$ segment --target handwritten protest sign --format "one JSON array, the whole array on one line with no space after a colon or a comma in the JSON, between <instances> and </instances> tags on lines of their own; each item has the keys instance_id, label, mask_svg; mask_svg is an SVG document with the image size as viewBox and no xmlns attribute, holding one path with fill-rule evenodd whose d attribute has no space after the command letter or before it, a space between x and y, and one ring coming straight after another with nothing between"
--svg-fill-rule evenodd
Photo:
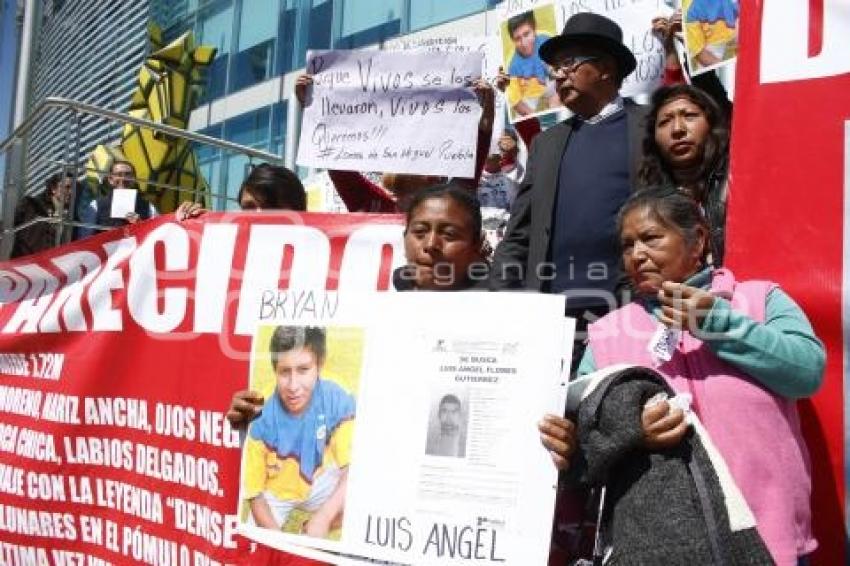
<instances>
[{"instance_id":1,"label":"handwritten protest sign","mask_svg":"<svg viewBox=\"0 0 850 566\"><path fill-rule=\"evenodd\" d=\"M385 43L383 49L390 51L402 51L417 50L444 53L462 53L477 52L482 54L482 76L493 84L498 73L501 63L499 38L495 36L464 36L440 34L432 34L427 30L420 33L394 39ZM488 151L489 154L499 153L498 141L505 128L506 112L507 106L504 94L496 89L494 103L494 118L492 136Z\"/></svg>"},{"instance_id":2,"label":"handwritten protest sign","mask_svg":"<svg viewBox=\"0 0 850 566\"><path fill-rule=\"evenodd\" d=\"M420 51L444 53L481 53L483 58L482 63L482 76L489 78L496 77L500 64L498 39L493 36L469 36L447 35L434 35L423 32L422 35L410 35L390 40L383 44L383 49L387 51Z\"/></svg>"},{"instance_id":3,"label":"handwritten protest sign","mask_svg":"<svg viewBox=\"0 0 850 566\"><path fill-rule=\"evenodd\" d=\"M665 57L662 45L652 32L651 22L654 17L671 15L672 10L665 0L558 0L555 5L559 31L569 17L579 12L595 12L616 21L623 31L623 43L632 51L638 63L635 71L626 78L620 91L623 96L632 96L653 91L659 85L662 78ZM551 3L551 0L505 0L500 9L500 18L506 22L508 18L524 11L533 11Z\"/></svg>"},{"instance_id":4,"label":"handwritten protest sign","mask_svg":"<svg viewBox=\"0 0 850 566\"><path fill-rule=\"evenodd\" d=\"M314 85L304 113L297 162L302 166L349 170L376 170L401 173L473 177L481 106L470 86L473 80L480 78L482 55L478 53L393 53L370 51L315 51L308 53L307 70L313 77Z\"/></svg>"}]
</instances>

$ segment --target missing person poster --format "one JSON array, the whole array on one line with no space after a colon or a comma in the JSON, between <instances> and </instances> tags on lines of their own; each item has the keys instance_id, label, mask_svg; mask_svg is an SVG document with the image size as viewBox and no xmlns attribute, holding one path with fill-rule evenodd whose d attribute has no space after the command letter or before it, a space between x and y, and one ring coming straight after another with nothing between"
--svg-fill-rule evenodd
<instances>
[{"instance_id":1,"label":"missing person poster","mask_svg":"<svg viewBox=\"0 0 850 566\"><path fill-rule=\"evenodd\" d=\"M728 64L736 59L738 51L739 0L682 0L682 13L686 52L691 76L697 75Z\"/></svg>"},{"instance_id":2,"label":"missing person poster","mask_svg":"<svg viewBox=\"0 0 850 566\"><path fill-rule=\"evenodd\" d=\"M548 39L558 34L555 4L549 4L511 13L500 24L500 34L502 42L503 68L509 79L505 92L510 119L511 123L527 118L549 113L563 107L557 92L551 68L539 55L539 48Z\"/></svg>"},{"instance_id":3,"label":"missing person poster","mask_svg":"<svg viewBox=\"0 0 850 566\"><path fill-rule=\"evenodd\" d=\"M565 325L563 298L541 294L423 293L386 293L340 306L332 317L262 322L255 333L250 386L267 399L260 415L251 425L244 442L239 506L240 532L263 544L339 564L368 560L441 565L470 564L545 565L548 557L558 471L540 441L537 424L546 413L563 414L566 384L562 361L569 358L573 335L572 320Z\"/></svg>"},{"instance_id":4,"label":"missing person poster","mask_svg":"<svg viewBox=\"0 0 850 566\"><path fill-rule=\"evenodd\" d=\"M245 523L296 534L335 539L339 538L355 413L356 398L362 360L363 329L354 327L274 325L261 325L256 333L252 349L251 390L261 392L265 401L261 414L251 425L243 448L240 520Z\"/></svg>"}]
</instances>

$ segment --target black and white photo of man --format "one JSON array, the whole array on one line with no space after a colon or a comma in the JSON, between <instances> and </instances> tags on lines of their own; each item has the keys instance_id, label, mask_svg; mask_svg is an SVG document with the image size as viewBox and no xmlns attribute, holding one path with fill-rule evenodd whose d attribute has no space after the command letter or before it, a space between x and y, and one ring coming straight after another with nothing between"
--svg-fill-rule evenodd
<instances>
[{"instance_id":1,"label":"black and white photo of man","mask_svg":"<svg viewBox=\"0 0 850 566\"><path fill-rule=\"evenodd\" d=\"M457 395L450 393L442 396L439 401L439 405L436 412L436 423L432 415L426 448L426 454L433 456L440 456L461 458L465 457L467 417L463 404Z\"/></svg>"}]
</instances>

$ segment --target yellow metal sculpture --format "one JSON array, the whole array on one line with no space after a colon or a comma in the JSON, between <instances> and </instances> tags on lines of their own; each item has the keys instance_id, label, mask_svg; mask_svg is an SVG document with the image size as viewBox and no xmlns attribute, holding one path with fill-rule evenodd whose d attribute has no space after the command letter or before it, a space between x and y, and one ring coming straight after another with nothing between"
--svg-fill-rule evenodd
<instances>
[{"instance_id":1,"label":"yellow metal sculpture","mask_svg":"<svg viewBox=\"0 0 850 566\"><path fill-rule=\"evenodd\" d=\"M104 190L103 180L115 159L125 160L134 164L139 189L163 214L175 210L181 201L200 202L209 208L209 188L199 169L197 160L190 143L185 140L133 125L126 124L119 143L111 145L100 145L95 148L86 166L86 175L92 188L99 194ZM139 71L137 88L132 97L129 112L131 116L186 129L190 112L194 108L201 87L201 69L211 63L217 50L210 46L196 46L192 32L187 32L167 45L163 45L160 27L150 23L148 33L152 50ZM181 187L182 191L167 188L167 186Z\"/></svg>"}]
</instances>

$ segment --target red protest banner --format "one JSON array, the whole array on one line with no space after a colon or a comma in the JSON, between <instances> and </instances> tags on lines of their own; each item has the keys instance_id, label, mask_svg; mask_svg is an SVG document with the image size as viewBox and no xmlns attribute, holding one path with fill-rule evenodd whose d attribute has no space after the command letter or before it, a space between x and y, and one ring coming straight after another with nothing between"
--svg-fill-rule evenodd
<instances>
[{"instance_id":1,"label":"red protest banner","mask_svg":"<svg viewBox=\"0 0 850 566\"><path fill-rule=\"evenodd\" d=\"M246 387L251 335L257 315L335 308L328 292L318 302L307 289L347 290L387 290L392 266L403 261L399 216L279 214L208 214L202 220L177 223L165 218L114 231L32 257L0 265L0 541L0 564L143 563L154 565L213 564L245 560L247 545L235 538L240 439L223 418L233 392ZM288 294L269 293L269 289L293 290Z\"/></svg>"},{"instance_id":2,"label":"red protest banner","mask_svg":"<svg viewBox=\"0 0 850 566\"><path fill-rule=\"evenodd\" d=\"M783 3L760 0L740 3L742 8L733 131L733 182L728 219L728 262L740 277L776 280L803 306L828 350L828 366L823 388L813 399L799 404L813 469L812 521L820 547L813 557L813 564L844 564L846 555L845 504L846 483L845 466L845 343L842 337L847 315L841 304L849 284L843 271L847 256L846 200L848 144L850 140L850 58L850 15L843 0L825 0Z\"/></svg>"}]
</instances>

